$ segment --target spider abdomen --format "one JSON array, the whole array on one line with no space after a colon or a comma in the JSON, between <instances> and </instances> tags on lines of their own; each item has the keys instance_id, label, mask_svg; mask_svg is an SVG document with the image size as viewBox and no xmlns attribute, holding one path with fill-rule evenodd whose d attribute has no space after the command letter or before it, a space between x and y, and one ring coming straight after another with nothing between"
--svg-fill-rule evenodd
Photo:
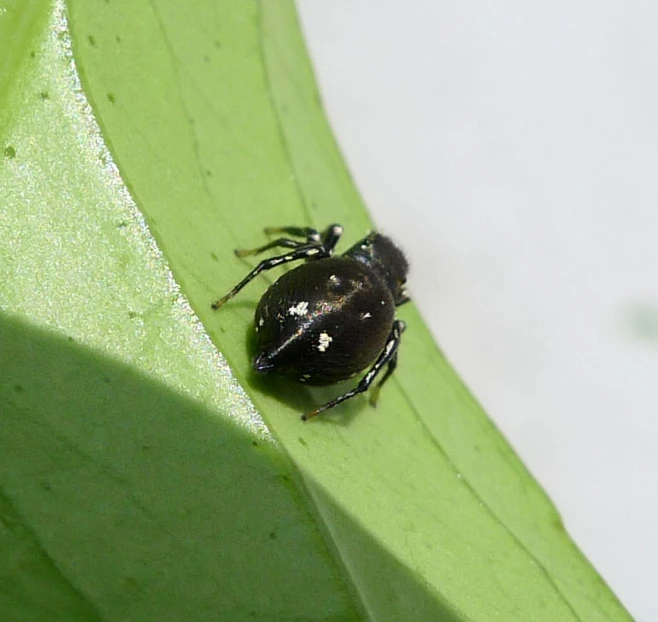
<instances>
[{"instance_id":1,"label":"spider abdomen","mask_svg":"<svg viewBox=\"0 0 658 622\"><path fill-rule=\"evenodd\" d=\"M395 312L395 304L389 288L367 265L348 257L332 257L303 264L279 278L264 294L257 308L255 316L259 354L254 362L255 369L288 377L309 384L319 385L332 384L353 377L370 365L382 351L390 334Z\"/></svg>"}]
</instances>

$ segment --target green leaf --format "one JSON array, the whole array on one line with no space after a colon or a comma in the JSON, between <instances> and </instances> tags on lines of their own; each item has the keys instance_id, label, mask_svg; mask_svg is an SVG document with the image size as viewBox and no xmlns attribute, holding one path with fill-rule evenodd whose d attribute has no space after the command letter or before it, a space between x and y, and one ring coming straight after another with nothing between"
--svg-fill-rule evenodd
<instances>
[{"instance_id":1,"label":"green leaf","mask_svg":"<svg viewBox=\"0 0 658 622\"><path fill-rule=\"evenodd\" d=\"M291 2L69 1L70 33L60 4L23 0L0 6L0 188L4 205L0 225L0 361L0 546L6 563L0 571L0 618L4 620L102 619L425 620L624 620L628 615L565 533L556 511L443 358L413 307L400 311L408 325L395 378L384 390L376 413L358 399L304 426L299 413L337 393L337 388L313 391L279 382L257 383L249 373L248 342L254 306L270 276L258 280L217 314L209 305L243 276L249 265L230 250L260 244L263 225L342 223L349 245L370 225L326 123Z\"/></svg>"}]
</instances>

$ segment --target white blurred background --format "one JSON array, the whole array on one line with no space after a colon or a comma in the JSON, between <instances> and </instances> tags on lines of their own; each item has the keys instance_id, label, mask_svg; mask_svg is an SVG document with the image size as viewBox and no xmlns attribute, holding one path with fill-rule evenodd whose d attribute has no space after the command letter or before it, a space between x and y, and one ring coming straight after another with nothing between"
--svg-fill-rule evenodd
<instances>
[{"instance_id":1,"label":"white blurred background","mask_svg":"<svg viewBox=\"0 0 658 622\"><path fill-rule=\"evenodd\" d=\"M573 2L468 2L340 0L297 0L301 18L329 117L355 180L380 227L400 240L414 263L410 289L425 318L452 363L558 506L570 533L638 621L658 621L658 617L658 343L658 2L577 0Z\"/></svg>"}]
</instances>

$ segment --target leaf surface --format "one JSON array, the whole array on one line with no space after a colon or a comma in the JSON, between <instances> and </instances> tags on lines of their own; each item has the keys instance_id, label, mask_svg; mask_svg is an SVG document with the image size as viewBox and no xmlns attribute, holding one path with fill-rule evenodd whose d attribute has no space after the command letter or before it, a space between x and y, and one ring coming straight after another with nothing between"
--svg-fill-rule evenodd
<instances>
[{"instance_id":1,"label":"leaf surface","mask_svg":"<svg viewBox=\"0 0 658 622\"><path fill-rule=\"evenodd\" d=\"M408 325L395 377L385 388L375 412L360 398L305 426L298 415L337 393L338 388L311 390L275 381L258 383L249 372L249 337L255 303L274 274L259 279L217 314L209 304L243 277L251 263L233 257L232 248L260 245L263 225L342 223L346 230L345 249L371 225L326 123L291 2L90 2L69 1L70 35L60 5L27 1L11 4L17 37L0 40L7 51L0 66L2 149L0 187L5 198L0 245L3 270L0 344L11 354L0 385L5 405L0 465L3 517L11 517L6 546L22 579L0 603L0 612L18 611L16 602L31 602L31 619L52 619L38 582L51 586L73 619L163 619L466 620L621 620L629 617L566 534L555 509L446 362L413 306L399 312ZM260 425L254 404L276 441Z\"/></svg>"}]
</instances>

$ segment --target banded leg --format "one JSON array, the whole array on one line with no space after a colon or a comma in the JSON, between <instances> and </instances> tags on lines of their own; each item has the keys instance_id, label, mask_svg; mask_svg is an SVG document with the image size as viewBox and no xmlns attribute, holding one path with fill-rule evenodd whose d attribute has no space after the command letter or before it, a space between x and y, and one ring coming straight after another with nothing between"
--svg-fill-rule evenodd
<instances>
[{"instance_id":1,"label":"banded leg","mask_svg":"<svg viewBox=\"0 0 658 622\"><path fill-rule=\"evenodd\" d=\"M269 270L285 263L304 259L313 258L328 257L331 253L326 250L322 245L303 245L294 249L288 254L282 255L261 261L248 275L224 296L212 304L210 307L216 310L223 306L226 302L235 296L240 291L251 281L262 272Z\"/></svg>"},{"instance_id":2,"label":"banded leg","mask_svg":"<svg viewBox=\"0 0 658 622\"><path fill-rule=\"evenodd\" d=\"M245 257L259 254L269 249L279 247L296 249L307 245L309 244L299 241L297 241L286 238L279 238L260 247L253 249L236 249L234 252L237 257Z\"/></svg>"},{"instance_id":3,"label":"banded leg","mask_svg":"<svg viewBox=\"0 0 658 622\"><path fill-rule=\"evenodd\" d=\"M316 230L308 227L286 227L278 228L272 227L264 229L267 234L278 233L283 233L288 235L306 238L306 242L303 242L282 237L255 249L236 249L235 254L239 257L255 255L275 247L282 247L292 249L290 253L264 260L230 291L223 297L215 302L210 306L215 310L221 307L234 296L259 274L285 263L300 260L322 259L331 256L335 246L342 234L343 230L341 226L335 224L328 227L322 235Z\"/></svg>"},{"instance_id":4,"label":"banded leg","mask_svg":"<svg viewBox=\"0 0 658 622\"><path fill-rule=\"evenodd\" d=\"M308 243L321 243L322 236L316 229L308 227L268 227L264 230L267 235L280 233L295 237L301 237L306 239Z\"/></svg>"},{"instance_id":5,"label":"banded leg","mask_svg":"<svg viewBox=\"0 0 658 622\"><path fill-rule=\"evenodd\" d=\"M376 406L381 389L384 384L396 369L398 360L398 353L396 349L388 364L387 369L384 375L374 388L372 389L369 402L374 407ZM399 336L406 329L406 325L403 321L398 321L399 327L398 339L399 341Z\"/></svg>"},{"instance_id":6,"label":"banded leg","mask_svg":"<svg viewBox=\"0 0 658 622\"><path fill-rule=\"evenodd\" d=\"M326 229L322 235L322 243L324 247L332 252L343 233L343 227L337 224L333 224Z\"/></svg>"},{"instance_id":7,"label":"banded leg","mask_svg":"<svg viewBox=\"0 0 658 622\"><path fill-rule=\"evenodd\" d=\"M331 408L368 390L371 385L384 366L388 364L388 368L382 379L375 389L377 395L381 387L394 371L397 364L397 353L401 338L401 334L405 328L405 324L399 320L395 320L386 344L383 350L372 367L363 379L359 383L356 388L307 413L302 416L302 420L306 421Z\"/></svg>"},{"instance_id":8,"label":"banded leg","mask_svg":"<svg viewBox=\"0 0 658 622\"><path fill-rule=\"evenodd\" d=\"M332 251L344 231L340 225L334 224L330 226L321 234L316 229L308 227L268 227L264 229L267 235L280 233L296 237L301 237L306 238L306 244L321 244L326 248Z\"/></svg>"}]
</instances>

